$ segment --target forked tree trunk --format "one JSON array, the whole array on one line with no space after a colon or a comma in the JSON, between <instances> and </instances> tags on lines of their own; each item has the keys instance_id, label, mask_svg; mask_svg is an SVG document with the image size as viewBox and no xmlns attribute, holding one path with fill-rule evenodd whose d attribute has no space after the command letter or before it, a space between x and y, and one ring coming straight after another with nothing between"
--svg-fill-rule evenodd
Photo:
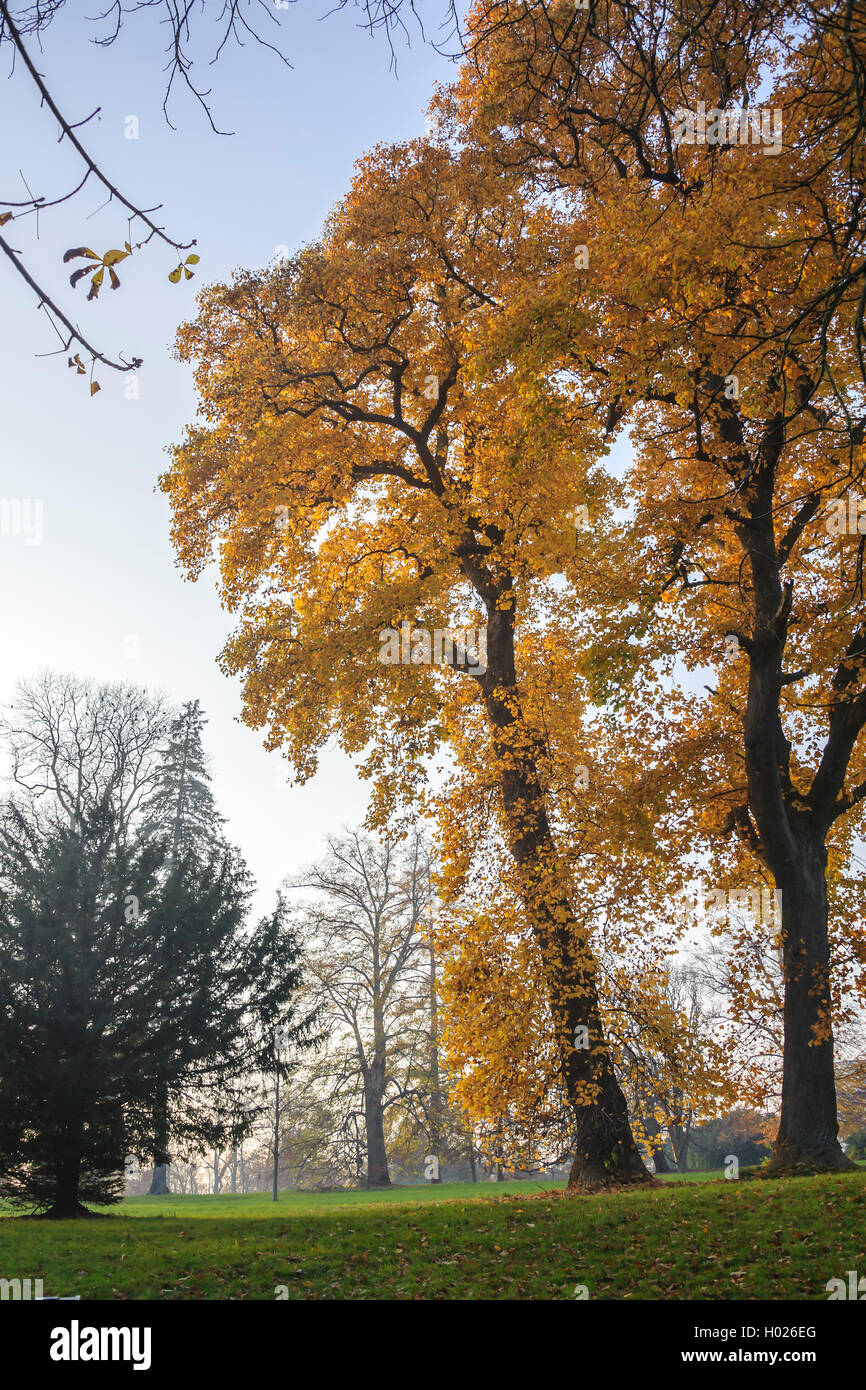
<instances>
[{"instance_id":1,"label":"forked tree trunk","mask_svg":"<svg viewBox=\"0 0 866 1390\"><path fill-rule=\"evenodd\" d=\"M852 1167L839 1145L834 1069L826 884L827 838L859 727L841 698L830 707L829 734L818 770L806 795L798 789L790 771L791 745L785 736L780 715L784 652L793 597L793 583L782 584L772 525L772 477L764 470L750 502L754 520L740 529L749 556L755 592L754 633L744 639L750 662L744 733L749 806L739 817L741 833L772 874L781 899L781 928L784 983L784 1027L782 1105L772 1167L780 1171L806 1167L833 1170ZM834 684L840 698L856 675L857 665L840 664Z\"/></svg>"}]
</instances>

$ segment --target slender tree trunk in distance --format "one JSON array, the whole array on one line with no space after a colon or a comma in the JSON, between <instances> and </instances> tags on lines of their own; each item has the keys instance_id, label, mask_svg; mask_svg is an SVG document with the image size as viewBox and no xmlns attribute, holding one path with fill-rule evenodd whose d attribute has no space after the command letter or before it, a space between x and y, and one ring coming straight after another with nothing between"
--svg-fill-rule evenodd
<instances>
[{"instance_id":1,"label":"slender tree trunk in distance","mask_svg":"<svg viewBox=\"0 0 866 1390\"><path fill-rule=\"evenodd\" d=\"M368 1188L391 1187L384 1133L383 1100L386 1088L387 1062L387 1051L384 1010L382 995L382 964L380 956L380 921L377 913L374 917L372 975L373 993L372 1004L373 1038L372 1057L364 1075L364 1100L367 1158L367 1173L366 1184Z\"/></svg>"},{"instance_id":2,"label":"slender tree trunk in distance","mask_svg":"<svg viewBox=\"0 0 866 1390\"><path fill-rule=\"evenodd\" d=\"M168 1150L168 1095L165 1087L160 1087L157 1097L155 1126L156 1150L149 1195L169 1195L168 1169L170 1161ZM172 836L169 860L170 872L174 873L178 861L183 805L186 792L186 777L190 730L188 721L185 729L180 783L172 829ZM167 942L163 941L163 952L168 950Z\"/></svg>"},{"instance_id":3,"label":"slender tree trunk in distance","mask_svg":"<svg viewBox=\"0 0 866 1390\"><path fill-rule=\"evenodd\" d=\"M656 1174L662 1173L666 1174L671 1172L671 1168L666 1156L663 1145L660 1142L658 1146L653 1146L651 1150Z\"/></svg>"},{"instance_id":4,"label":"slender tree trunk in distance","mask_svg":"<svg viewBox=\"0 0 866 1390\"><path fill-rule=\"evenodd\" d=\"M275 1094L275 1112L273 1142L272 1196L274 1202L278 1202L279 1170L280 1128L280 1078L279 1067L276 1071Z\"/></svg>"},{"instance_id":5,"label":"slender tree trunk in distance","mask_svg":"<svg viewBox=\"0 0 866 1390\"><path fill-rule=\"evenodd\" d=\"M436 960L434 946L432 940L429 948L430 958L430 970L429 979L430 1003L431 1071L431 1110L432 1114L431 1135L431 1146L434 1154L441 1160L440 1152L442 1137L442 1108L438 1045L438 1018L436 984ZM441 1175L430 1179L434 1183L442 1183Z\"/></svg>"},{"instance_id":6,"label":"slender tree trunk in distance","mask_svg":"<svg viewBox=\"0 0 866 1390\"><path fill-rule=\"evenodd\" d=\"M655 1116L654 1109L657 1099L653 1094L643 1096L648 1113L643 1121L648 1145L656 1174L667 1173L671 1171L664 1148L664 1143L661 1132L661 1128Z\"/></svg>"},{"instance_id":7,"label":"slender tree trunk in distance","mask_svg":"<svg viewBox=\"0 0 866 1390\"><path fill-rule=\"evenodd\" d=\"M678 1125L670 1124L669 1131L674 1152L677 1173L684 1173L688 1171L688 1154L690 1139L690 1134L688 1129Z\"/></svg>"},{"instance_id":8,"label":"slender tree trunk in distance","mask_svg":"<svg viewBox=\"0 0 866 1390\"><path fill-rule=\"evenodd\" d=\"M170 1157L167 1151L168 1136L167 1131L167 1118L168 1102L162 1088L157 1098L155 1123L156 1127L156 1146L155 1159L149 1191L149 1195L165 1195L169 1194L168 1171Z\"/></svg>"}]
</instances>

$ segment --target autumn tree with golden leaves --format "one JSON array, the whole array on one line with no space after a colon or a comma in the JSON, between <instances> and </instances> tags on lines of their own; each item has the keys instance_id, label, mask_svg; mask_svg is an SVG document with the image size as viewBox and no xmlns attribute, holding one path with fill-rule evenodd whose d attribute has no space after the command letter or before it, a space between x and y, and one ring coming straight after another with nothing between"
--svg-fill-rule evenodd
<instances>
[{"instance_id":1,"label":"autumn tree with golden leaves","mask_svg":"<svg viewBox=\"0 0 866 1390\"><path fill-rule=\"evenodd\" d=\"M645 1176L604 1034L589 926L572 904L579 887L558 848L556 785L577 785L580 740L559 738L560 758L554 767L544 706L570 730L580 726L580 711L550 696L548 669L538 658L545 624L556 623L556 576L591 595L598 570L598 543L582 533L577 498L604 512L614 489L598 467L600 433L592 409L582 410L569 391L500 350L490 327L508 301L531 297L557 262L559 233L550 210L527 210L518 188L476 157L419 144L377 152L361 165L351 193L331 218L322 239L284 268L206 291L198 320L180 333L180 354L195 361L204 420L189 431L163 481L174 511L174 535L181 560L193 576L218 552L224 601L240 620L222 659L227 670L244 674L245 719L266 730L270 747L285 746L299 776L314 771L316 751L333 730L348 753L364 754L382 811L423 782L424 764L444 740L459 751L462 730L476 728L486 765L495 771L495 797L515 890L540 956L560 1068L575 1118L573 1183L590 1186ZM415 656L400 665L383 663L380 635L405 623L429 633L484 630L484 667L458 644L444 647L444 664Z\"/></svg>"}]
</instances>

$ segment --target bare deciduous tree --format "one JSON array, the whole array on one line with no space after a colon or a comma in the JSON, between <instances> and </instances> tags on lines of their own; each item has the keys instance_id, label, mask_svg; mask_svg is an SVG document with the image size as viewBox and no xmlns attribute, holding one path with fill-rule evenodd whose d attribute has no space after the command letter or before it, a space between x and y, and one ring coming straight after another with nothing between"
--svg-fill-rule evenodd
<instances>
[{"instance_id":1,"label":"bare deciduous tree","mask_svg":"<svg viewBox=\"0 0 866 1390\"><path fill-rule=\"evenodd\" d=\"M17 685L15 698L0 720L0 730L10 754L12 783L30 799L55 801L72 822L98 806L110 806L123 830L154 783L157 772L157 754L163 742L171 711L165 698L128 683L101 684L73 675L47 671Z\"/></svg>"},{"instance_id":2,"label":"bare deciduous tree","mask_svg":"<svg viewBox=\"0 0 866 1390\"><path fill-rule=\"evenodd\" d=\"M419 1106L426 1115L430 1059L429 952L419 928L431 896L429 854L419 833L402 843L387 836L379 841L355 831L330 840L327 857L291 884L316 895L300 909L305 965L314 1004L320 1008L320 1027L330 1035L327 1064L330 1106L338 1108L348 1147L363 1145L366 1159L366 1182L371 1187L390 1185L385 1138L385 1115L393 1106Z\"/></svg>"}]
</instances>

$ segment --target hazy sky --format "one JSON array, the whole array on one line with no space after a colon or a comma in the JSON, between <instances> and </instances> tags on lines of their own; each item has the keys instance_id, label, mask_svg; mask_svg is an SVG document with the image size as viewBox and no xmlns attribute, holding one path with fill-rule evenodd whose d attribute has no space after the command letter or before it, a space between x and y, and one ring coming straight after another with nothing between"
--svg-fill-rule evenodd
<instances>
[{"instance_id":1,"label":"hazy sky","mask_svg":"<svg viewBox=\"0 0 866 1390\"><path fill-rule=\"evenodd\" d=\"M131 199L146 207L162 202L159 218L176 240L197 238L200 257L196 280L171 286L172 252L156 244L119 266L122 289L86 304L87 281L73 291L61 260L66 248L86 244L102 252L126 239L126 215L89 186L65 207L6 226L4 234L99 348L143 357L138 399L127 399L126 378L105 369L97 371L102 389L92 400L86 379L67 369L65 356L36 359L59 346L31 291L2 264L2 372L0 372L0 500L42 503L43 533L38 544L38 512L32 504L30 537L15 533L14 511L0 519L1 701L9 700L17 680L47 666L101 679L142 683L180 701L198 697L210 718L207 745L214 771L214 789L231 837L243 849L260 887L256 910L266 910L285 874L319 855L326 834L362 818L367 791L338 750L326 752L318 778L304 787L288 788L285 765L276 754L265 754L259 736L239 723L240 691L215 665L232 621L220 607L210 579L185 583L174 565L166 500L154 490L166 447L194 416L192 375L169 357L175 326L192 312L200 283L227 277L235 266L259 266L317 236L324 216L346 189L354 161L376 143L412 137L423 132L425 106L437 80L448 80L452 66L416 36L398 51L398 75L392 73L384 35L368 36L359 26L361 10L349 9L320 18L331 7L311 0L273 10L292 69L250 42L208 69L216 32L203 26L196 49L201 55L200 83L212 86L215 123L233 136L211 133L206 118L180 90L169 111L176 130L168 128L162 110L165 27L158 24L159 10L131 15L121 40L106 50L89 42L106 28L63 13L45 33L41 55L31 39L33 56L67 120L80 120L101 106L82 136L108 176ZM2 193L4 199L25 199L24 177L34 193L50 199L75 186L81 165L66 145L56 145L56 126L21 69L0 84ZM138 119L138 139L125 138Z\"/></svg>"}]
</instances>

